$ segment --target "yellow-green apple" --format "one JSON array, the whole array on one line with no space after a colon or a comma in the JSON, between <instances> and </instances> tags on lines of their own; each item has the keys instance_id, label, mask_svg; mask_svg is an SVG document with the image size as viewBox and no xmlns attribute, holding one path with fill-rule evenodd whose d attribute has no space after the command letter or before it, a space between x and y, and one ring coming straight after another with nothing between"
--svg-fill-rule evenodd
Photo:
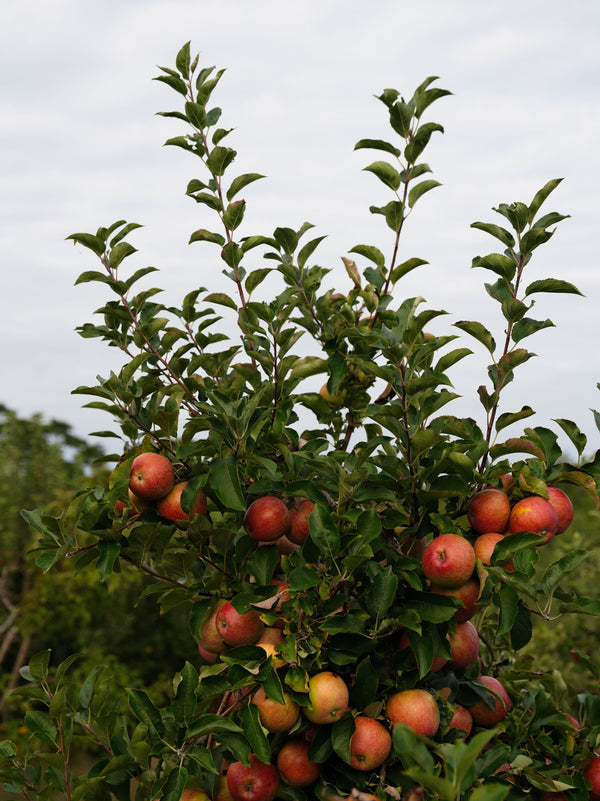
<instances>
[{"instance_id":1,"label":"yellow-green apple","mask_svg":"<svg viewBox=\"0 0 600 801\"><path fill-rule=\"evenodd\" d=\"M452 533L445 533L434 538L426 547L421 560L421 564L424 575L435 585L443 587L459 587L467 582L472 576L476 562L475 553L471 544L465 537Z\"/></svg>"},{"instance_id":2,"label":"yellow-green apple","mask_svg":"<svg viewBox=\"0 0 600 801\"><path fill-rule=\"evenodd\" d=\"M231 794L227 785L227 779L225 774L221 774L219 777L216 792L212 796L212 801L233 801L233 798Z\"/></svg>"},{"instance_id":3,"label":"yellow-green apple","mask_svg":"<svg viewBox=\"0 0 600 801\"><path fill-rule=\"evenodd\" d=\"M505 492L496 488L486 488L476 493L469 502L467 509L467 517L472 528L479 534L490 532L503 532L508 524L511 509L509 499Z\"/></svg>"},{"instance_id":4,"label":"yellow-green apple","mask_svg":"<svg viewBox=\"0 0 600 801\"><path fill-rule=\"evenodd\" d=\"M483 699L468 707L474 721L477 725L486 726L491 726L495 725L505 718L511 707L511 703L510 698L506 690L500 681L494 677L485 675L481 675L477 677L477 681L485 686L490 692L491 696L490 700L491 706Z\"/></svg>"},{"instance_id":5,"label":"yellow-green apple","mask_svg":"<svg viewBox=\"0 0 600 801\"><path fill-rule=\"evenodd\" d=\"M583 771L583 776L589 781L591 786L590 791L590 798L594 801L598 801L600 798L600 756L594 755L587 763Z\"/></svg>"},{"instance_id":6,"label":"yellow-green apple","mask_svg":"<svg viewBox=\"0 0 600 801\"><path fill-rule=\"evenodd\" d=\"M449 633L448 637L450 645L451 658L448 663L448 666L454 669L463 669L476 662L479 657L479 638L477 630L470 620L465 622L457 624L454 632Z\"/></svg>"},{"instance_id":7,"label":"yellow-green apple","mask_svg":"<svg viewBox=\"0 0 600 801\"><path fill-rule=\"evenodd\" d=\"M290 526L290 512L285 503L279 498L267 495L255 499L246 510L243 520L244 529L253 539L264 542L271 542L288 533Z\"/></svg>"},{"instance_id":8,"label":"yellow-green apple","mask_svg":"<svg viewBox=\"0 0 600 801\"><path fill-rule=\"evenodd\" d=\"M191 519L196 515L206 515L207 509L207 499L204 491L200 489L193 503L191 511L189 515L184 511L181 505L181 494L189 482L185 481L176 483L168 494L157 502L156 508L159 515L174 522L183 521Z\"/></svg>"},{"instance_id":9,"label":"yellow-green apple","mask_svg":"<svg viewBox=\"0 0 600 801\"><path fill-rule=\"evenodd\" d=\"M380 766L387 758L391 750L392 740L389 730L380 722L370 717L358 715L355 719L355 729L350 741L350 765L354 768L361 771L370 771Z\"/></svg>"},{"instance_id":10,"label":"yellow-green apple","mask_svg":"<svg viewBox=\"0 0 600 801\"><path fill-rule=\"evenodd\" d=\"M432 738L438 730L440 723L440 717L438 705L433 695L424 689L415 688L397 692L390 697L386 703L385 714L392 724L403 723L409 726L417 733Z\"/></svg>"},{"instance_id":11,"label":"yellow-green apple","mask_svg":"<svg viewBox=\"0 0 600 801\"><path fill-rule=\"evenodd\" d=\"M279 785L279 773L275 765L261 762L255 754L249 754L249 766L240 761L230 764L227 770L227 786L234 801L271 801L276 796Z\"/></svg>"},{"instance_id":12,"label":"yellow-green apple","mask_svg":"<svg viewBox=\"0 0 600 801\"><path fill-rule=\"evenodd\" d=\"M453 714L448 724L448 729L456 729L463 732L465 737L468 737L471 732L473 725L473 719L469 710L462 706L457 704L454 708Z\"/></svg>"},{"instance_id":13,"label":"yellow-green apple","mask_svg":"<svg viewBox=\"0 0 600 801\"><path fill-rule=\"evenodd\" d=\"M261 634L259 640L254 644L261 646L268 644L272 644L279 645L283 640L283 636L280 628L271 626L266 626Z\"/></svg>"},{"instance_id":14,"label":"yellow-green apple","mask_svg":"<svg viewBox=\"0 0 600 801\"><path fill-rule=\"evenodd\" d=\"M310 743L301 738L294 738L286 741L278 753L276 762L279 773L284 782L293 787L305 787L314 783L319 777L321 770L321 764L308 759L308 751Z\"/></svg>"},{"instance_id":15,"label":"yellow-green apple","mask_svg":"<svg viewBox=\"0 0 600 801\"><path fill-rule=\"evenodd\" d=\"M447 588L432 584L429 591L459 599L464 606L457 609L455 613L455 619L457 623L463 623L472 618L477 610L478 606L477 602L480 596L481 589L479 580L475 577L471 577L465 584L455 588Z\"/></svg>"},{"instance_id":16,"label":"yellow-green apple","mask_svg":"<svg viewBox=\"0 0 600 801\"><path fill-rule=\"evenodd\" d=\"M330 393L327 387L327 384L323 384L319 391L319 393L324 400L330 405L335 407L339 406L343 403L346 396L346 388L342 389L339 393L335 394Z\"/></svg>"},{"instance_id":17,"label":"yellow-green apple","mask_svg":"<svg viewBox=\"0 0 600 801\"><path fill-rule=\"evenodd\" d=\"M259 686L252 698L253 703L257 706L260 720L265 729L271 732L288 732L296 722L300 714L300 707L287 692L283 692L284 704L267 696L263 686Z\"/></svg>"},{"instance_id":18,"label":"yellow-green apple","mask_svg":"<svg viewBox=\"0 0 600 801\"><path fill-rule=\"evenodd\" d=\"M310 533L309 524L309 518L310 514L314 508L315 504L308 499L302 499L294 504L290 511L290 528L287 534L288 539L292 542L300 546L304 544Z\"/></svg>"},{"instance_id":19,"label":"yellow-green apple","mask_svg":"<svg viewBox=\"0 0 600 801\"><path fill-rule=\"evenodd\" d=\"M209 801L209 797L205 791L201 789L195 788L188 788L184 789L180 797L180 801Z\"/></svg>"},{"instance_id":20,"label":"yellow-green apple","mask_svg":"<svg viewBox=\"0 0 600 801\"><path fill-rule=\"evenodd\" d=\"M558 526L558 515L550 502L540 496L533 495L519 500L512 508L509 521L510 533L531 532L540 535L540 544L545 544L555 536Z\"/></svg>"},{"instance_id":21,"label":"yellow-green apple","mask_svg":"<svg viewBox=\"0 0 600 801\"><path fill-rule=\"evenodd\" d=\"M476 556L484 565L490 565L493 552L497 543L502 541L506 535L501 533L490 532L477 536L473 544ZM516 570L513 559L510 558L501 563L501 567L508 572L513 572Z\"/></svg>"},{"instance_id":22,"label":"yellow-green apple","mask_svg":"<svg viewBox=\"0 0 600 801\"><path fill-rule=\"evenodd\" d=\"M175 477L173 465L167 457L154 452L144 452L135 457L131 466L129 482L129 487L136 496L147 502L157 501L167 495L174 485Z\"/></svg>"},{"instance_id":23,"label":"yellow-green apple","mask_svg":"<svg viewBox=\"0 0 600 801\"><path fill-rule=\"evenodd\" d=\"M222 639L228 646L237 646L256 643L265 629L257 610L251 609L244 613L238 612L231 602L227 602L217 609L215 620L216 628Z\"/></svg>"},{"instance_id":24,"label":"yellow-green apple","mask_svg":"<svg viewBox=\"0 0 600 801\"><path fill-rule=\"evenodd\" d=\"M309 706L303 708L304 715L312 722L320 724L333 723L341 718L348 707L349 699L348 687L340 676L329 671L322 671L310 677L308 694Z\"/></svg>"},{"instance_id":25,"label":"yellow-green apple","mask_svg":"<svg viewBox=\"0 0 600 801\"><path fill-rule=\"evenodd\" d=\"M217 612L228 602L224 599L219 599L210 611L200 629L199 644L205 650L217 654L223 652L227 646L222 638L216 622Z\"/></svg>"},{"instance_id":26,"label":"yellow-green apple","mask_svg":"<svg viewBox=\"0 0 600 801\"><path fill-rule=\"evenodd\" d=\"M434 656L431 664L430 672L436 672L445 666L447 662L447 658L438 656ZM398 644L399 650L403 650L408 647L410 647L410 643L408 635L406 631L404 631L401 636Z\"/></svg>"},{"instance_id":27,"label":"yellow-green apple","mask_svg":"<svg viewBox=\"0 0 600 801\"><path fill-rule=\"evenodd\" d=\"M558 522L556 534L564 533L571 523L574 516L574 510L572 502L565 492L555 487L547 486L548 496L548 500L555 510L557 514Z\"/></svg>"}]
</instances>

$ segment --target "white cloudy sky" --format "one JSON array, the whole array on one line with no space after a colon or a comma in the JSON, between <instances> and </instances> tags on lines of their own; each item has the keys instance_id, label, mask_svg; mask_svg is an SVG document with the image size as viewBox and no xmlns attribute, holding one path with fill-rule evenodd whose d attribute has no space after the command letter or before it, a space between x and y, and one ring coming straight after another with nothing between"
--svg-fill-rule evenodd
<instances>
[{"instance_id":1,"label":"white cloudy sky","mask_svg":"<svg viewBox=\"0 0 600 801\"><path fill-rule=\"evenodd\" d=\"M589 408L600 408L597 332L600 309L600 281L596 241L600 208L598 141L600 137L600 5L594 0L451 0L373 0L308 0L292 3L273 0L4 0L0 14L0 158L3 189L0 199L1 335L4 364L0 401L26 415L37 411L71 422L79 434L111 426L99 413L80 409L84 401L70 391L117 366L116 353L73 333L105 299L98 285L73 286L77 273L95 265L85 251L64 240L73 231L90 231L121 218L145 224L132 241L140 249L135 266L156 265L167 302L175 302L198 284L223 289L212 251L186 244L192 230L207 226L206 212L184 196L187 181L198 174L193 158L161 143L182 131L175 122L154 115L177 106L177 95L153 79L160 65L173 66L177 49L190 39L203 64L228 68L214 99L224 110L223 125L237 128L229 143L237 149L236 172L257 171L270 177L246 191L248 209L243 233L270 233L278 225L297 227L307 219L329 237L315 258L335 270L332 281L340 287L345 278L340 258L356 243L369 242L389 253L387 230L367 211L370 204L388 202L381 184L361 169L377 155L352 149L359 137L388 136L385 109L373 96L392 86L408 96L427 75L440 75L439 85L454 92L431 109L431 117L445 126L445 134L433 140L426 157L442 187L423 198L410 221L404 255L425 257L431 265L412 274L401 287L403 296L423 295L431 305L451 312L437 328L447 333L452 320L480 318L499 331L498 313L482 288L491 275L470 268L472 257L495 249L494 241L468 227L473 220L494 220L492 207L502 202L527 201L550 178L565 177L545 209L571 214L531 266L530 278L559 277L575 282L587 297L539 295L534 316L553 319L557 326L524 343L540 355L519 372L507 404L512 410L528 403L540 412L531 424L547 425L554 416L573 419L590 435L590 450L600 444ZM485 380L485 356L473 340L475 354L454 378L465 400L454 412L479 415L473 389Z\"/></svg>"}]
</instances>

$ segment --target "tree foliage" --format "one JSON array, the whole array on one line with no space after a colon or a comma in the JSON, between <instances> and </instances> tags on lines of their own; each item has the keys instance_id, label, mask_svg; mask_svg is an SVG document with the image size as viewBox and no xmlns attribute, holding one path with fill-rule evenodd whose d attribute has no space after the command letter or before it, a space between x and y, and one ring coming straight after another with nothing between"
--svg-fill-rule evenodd
<instances>
[{"instance_id":1,"label":"tree foliage","mask_svg":"<svg viewBox=\"0 0 600 801\"><path fill-rule=\"evenodd\" d=\"M280 784L281 798L345 798L353 791L391 797L488 800L518 798L537 790L565 790L574 800L588 795L581 769L596 746L600 720L597 698L582 694L579 730L568 721L553 673L542 673L520 653L532 637L532 617L600 611L600 601L563 588L563 579L588 556L582 548L540 568L540 535L515 532L496 547L491 565L477 561L479 664L434 670L434 658L448 661L460 600L431 589L418 549L446 532L474 542L466 511L475 492L511 473L510 500L548 495L547 488L562 481L584 488L596 502L600 455L585 459L586 437L570 419L555 421L579 455L574 465L562 454L557 433L543 426L525 427L517 437L508 432L535 413L529 405L503 410L503 391L532 356L529 338L554 323L532 314L545 293L580 294L574 285L557 277L529 280L529 265L566 215L540 210L561 181L551 179L528 201L498 205L495 221L472 224L493 237L495 250L472 261L489 279L484 288L497 305L505 336L497 343L488 324L478 320L458 320L445 335L431 335L428 325L445 314L418 297L401 298L402 278L426 262L404 251L402 234L414 209L438 184L423 156L431 137L444 132L441 124L427 120L432 104L451 94L429 76L408 99L390 88L378 95L391 127L390 140L362 138L355 148L377 154L365 168L388 194L388 202L369 208L382 222L382 243L353 243L344 259L347 287L328 287L328 269L312 261L322 239L310 223L243 235L247 195L260 173L234 174L235 153L212 98L224 71L200 67L186 44L157 78L179 95L180 108L161 114L182 124L184 130L166 142L189 153L199 176L188 182L187 195L199 205L200 225L189 241L213 249L232 291L193 286L179 306L166 306L147 280L154 268L131 268L135 247L128 241L139 225L122 221L68 238L92 252L97 262L76 281L97 283L108 298L79 333L121 350L126 362L120 370L76 390L113 419L115 428L98 433L121 440L107 484L80 492L61 516L33 510L24 514L37 533L36 562L47 571L69 554L77 570L92 564L103 582L125 565L136 567L150 579L144 595L188 618L190 637L201 641L204 626L219 603L230 601L236 613L258 612L262 626L282 632L274 653L250 641L180 665L168 704L156 704L142 688L128 689L129 716L103 706L100 672L94 669L79 687L64 662L52 674L47 652L32 658L21 693L36 707L29 715L30 746L20 753L11 742L2 743L5 782L24 797L129 798L134 779L136 799L176 800L191 780L215 798L227 763L276 760L286 737L263 726L252 698L259 684L273 701L289 695L303 711L292 735L312 737L308 757L321 765L319 781L308 789ZM188 515L199 493L207 497L208 512L174 524L154 506L132 506L128 485L134 458L151 450L168 457L185 488L180 501ZM297 548L278 540L262 543L246 531L245 515L253 501L266 496L293 503L310 500L309 537ZM433 740L389 719L385 703L395 692L424 688L436 699L441 725ZM472 353L469 344L489 360L485 381L477 390L483 422L451 415L453 366ZM349 690L350 705L341 718L314 731L308 723L310 679L324 670L341 677ZM393 751L377 769L363 772L348 765L358 714L378 719L392 731ZM448 725L456 706L495 705L480 675L496 676L511 696L511 712L493 729L477 726L469 739ZM86 776L76 776L69 766L72 741L90 736L105 754ZM411 647L399 648L404 633Z\"/></svg>"}]
</instances>

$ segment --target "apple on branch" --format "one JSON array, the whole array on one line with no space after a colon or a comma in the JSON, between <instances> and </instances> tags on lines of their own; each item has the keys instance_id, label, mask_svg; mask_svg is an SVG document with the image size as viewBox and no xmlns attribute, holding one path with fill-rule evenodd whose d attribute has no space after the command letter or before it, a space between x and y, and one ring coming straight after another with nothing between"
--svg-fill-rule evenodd
<instances>
[{"instance_id":1,"label":"apple on branch","mask_svg":"<svg viewBox=\"0 0 600 801\"><path fill-rule=\"evenodd\" d=\"M223 641L230 646L238 646L248 644L254 644L260 637L264 630L264 625L257 611L251 609L244 613L238 612L231 602L226 602L216 611L215 625Z\"/></svg>"},{"instance_id":2,"label":"apple on branch","mask_svg":"<svg viewBox=\"0 0 600 801\"><path fill-rule=\"evenodd\" d=\"M255 754L249 754L249 766L240 761L230 764L227 770L227 786L234 801L271 801L275 798L279 785L279 773L275 765L261 762Z\"/></svg>"},{"instance_id":3,"label":"apple on branch","mask_svg":"<svg viewBox=\"0 0 600 801\"><path fill-rule=\"evenodd\" d=\"M166 496L171 490L175 482L175 475L173 465L167 457L153 452L144 452L135 457L132 463L129 481L129 487L136 496L146 502L154 502Z\"/></svg>"},{"instance_id":4,"label":"apple on branch","mask_svg":"<svg viewBox=\"0 0 600 801\"><path fill-rule=\"evenodd\" d=\"M309 706L302 709L304 714L311 722L321 724L332 723L340 719L348 708L349 700L349 693L347 685L341 677L329 671L322 671L309 678Z\"/></svg>"},{"instance_id":5,"label":"apple on branch","mask_svg":"<svg viewBox=\"0 0 600 801\"><path fill-rule=\"evenodd\" d=\"M455 588L465 584L472 576L476 562L476 557L472 544L465 538L455 533L445 533L434 538L426 547L421 560L422 569L425 576L434 584L442 587Z\"/></svg>"},{"instance_id":6,"label":"apple on branch","mask_svg":"<svg viewBox=\"0 0 600 801\"><path fill-rule=\"evenodd\" d=\"M288 534L290 527L290 511L282 500L273 496L263 496L254 500L246 510L243 520L244 529L253 539L264 542L272 542L283 536Z\"/></svg>"},{"instance_id":7,"label":"apple on branch","mask_svg":"<svg viewBox=\"0 0 600 801\"><path fill-rule=\"evenodd\" d=\"M394 694L388 699L385 710L386 716L392 724L403 723L409 726L418 734L432 738L438 730L440 723L440 715L437 703L433 695L426 690L417 688L400 691Z\"/></svg>"},{"instance_id":8,"label":"apple on branch","mask_svg":"<svg viewBox=\"0 0 600 801\"><path fill-rule=\"evenodd\" d=\"M355 729L350 741L350 763L353 768L362 771L371 771L380 766L387 758L391 750L392 740L390 732L382 723L375 719L364 715L360 715L355 718Z\"/></svg>"},{"instance_id":9,"label":"apple on branch","mask_svg":"<svg viewBox=\"0 0 600 801\"><path fill-rule=\"evenodd\" d=\"M276 760L277 768L281 777L286 784L292 787L306 787L312 784L318 779L321 772L321 764L314 762L308 758L308 751L311 745L305 739L298 737L287 740L280 749Z\"/></svg>"}]
</instances>

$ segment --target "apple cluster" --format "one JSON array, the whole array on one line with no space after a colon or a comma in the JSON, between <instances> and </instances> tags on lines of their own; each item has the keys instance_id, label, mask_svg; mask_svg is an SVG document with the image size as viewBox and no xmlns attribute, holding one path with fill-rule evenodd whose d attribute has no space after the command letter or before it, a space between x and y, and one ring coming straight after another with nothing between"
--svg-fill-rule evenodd
<instances>
[{"instance_id":1,"label":"apple cluster","mask_svg":"<svg viewBox=\"0 0 600 801\"><path fill-rule=\"evenodd\" d=\"M130 515L140 514L152 506L160 516L173 522L177 525L197 515L205 515L207 511L207 499L203 490L198 491L189 514L184 511L181 504L182 494L188 483L187 481L176 481L175 469L170 460L165 456L149 450L138 455L133 460L130 473L128 491L128 503L118 500L115 508L119 515L126 513Z\"/></svg>"}]
</instances>

